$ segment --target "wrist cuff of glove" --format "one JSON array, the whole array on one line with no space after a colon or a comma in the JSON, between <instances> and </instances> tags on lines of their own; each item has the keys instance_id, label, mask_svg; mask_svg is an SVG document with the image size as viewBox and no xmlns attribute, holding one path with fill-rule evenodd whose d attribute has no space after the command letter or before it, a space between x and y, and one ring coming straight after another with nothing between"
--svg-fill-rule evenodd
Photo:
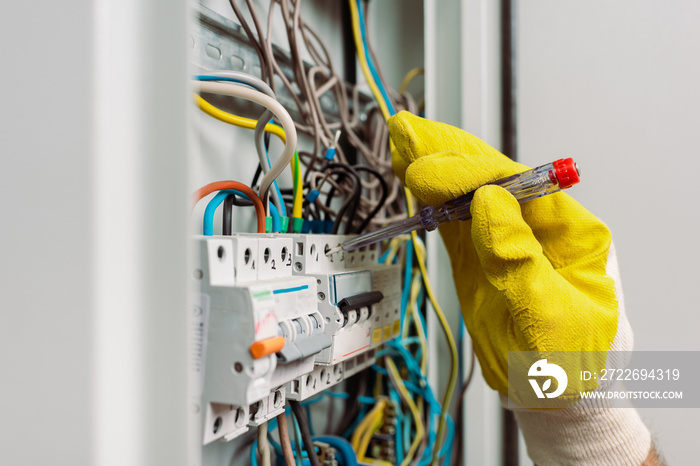
<instances>
[{"instance_id":1,"label":"wrist cuff of glove","mask_svg":"<svg viewBox=\"0 0 700 466\"><path fill-rule=\"evenodd\" d=\"M539 466L559 465L640 466L648 455L651 445L651 435L634 407L617 408L605 407L572 407L563 410L553 411L539 411L515 410L515 417L523 433L527 446L529 456Z\"/></svg>"}]
</instances>

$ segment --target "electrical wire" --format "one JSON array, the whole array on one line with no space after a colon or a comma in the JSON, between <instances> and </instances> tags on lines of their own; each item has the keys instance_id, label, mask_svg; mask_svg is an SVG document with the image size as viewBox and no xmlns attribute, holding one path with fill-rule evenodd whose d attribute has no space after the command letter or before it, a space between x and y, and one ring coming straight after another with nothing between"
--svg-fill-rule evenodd
<instances>
[{"instance_id":1,"label":"electrical wire","mask_svg":"<svg viewBox=\"0 0 700 466\"><path fill-rule=\"evenodd\" d=\"M203 236L209 236L213 235L213 224L215 211L222 202L230 195L246 196L239 191L231 190L221 190L207 205L203 217Z\"/></svg>"},{"instance_id":2,"label":"electrical wire","mask_svg":"<svg viewBox=\"0 0 700 466\"><path fill-rule=\"evenodd\" d=\"M200 96L195 94L195 98L199 108L205 113L216 119L229 124L244 128L254 130L257 124L257 120L239 116L226 112L216 107ZM271 123L267 123L265 126L265 131L278 137L282 142L286 144L286 135L284 129Z\"/></svg>"},{"instance_id":3,"label":"electrical wire","mask_svg":"<svg viewBox=\"0 0 700 466\"><path fill-rule=\"evenodd\" d=\"M439 445L442 440L445 433L445 427L452 397L457 382L458 372L458 354L455 340L444 313L437 300L434 293L428 276L424 251L417 245L418 239L416 232L414 230L411 235L418 264L420 269L427 294L445 335L450 353L450 373L447 386L442 401L442 413L438 429L437 441ZM407 201L409 217L413 215L412 195L409 190L405 187L405 194ZM432 462L434 466L438 461L438 449L435 449Z\"/></svg>"},{"instance_id":4,"label":"electrical wire","mask_svg":"<svg viewBox=\"0 0 700 466\"><path fill-rule=\"evenodd\" d=\"M268 422L264 422L258 427L257 438L257 445L259 454L260 454L262 466L271 466L271 460L270 447L267 438L268 426Z\"/></svg>"},{"instance_id":5,"label":"electrical wire","mask_svg":"<svg viewBox=\"0 0 700 466\"><path fill-rule=\"evenodd\" d=\"M462 386L457 398L456 413L457 418L455 429L455 435L459 436L456 445L456 450L452 464L453 466L457 466L462 463L463 449L462 440L463 424L464 422L462 413L465 395L473 379L476 364L475 357L475 352L473 346L471 347L470 365L467 377Z\"/></svg>"},{"instance_id":6,"label":"electrical wire","mask_svg":"<svg viewBox=\"0 0 700 466\"><path fill-rule=\"evenodd\" d=\"M232 234L232 208L236 199L236 195L230 194L224 199L224 206L222 220L222 235L229 236Z\"/></svg>"},{"instance_id":7,"label":"electrical wire","mask_svg":"<svg viewBox=\"0 0 700 466\"><path fill-rule=\"evenodd\" d=\"M254 191L247 186L239 182L233 181L219 181L217 182L213 182L206 185L195 192L192 197L192 202L193 206L203 198L215 191L227 189L230 189L238 191L244 194L252 201L256 211L258 233L265 233L265 210L261 199Z\"/></svg>"},{"instance_id":8,"label":"electrical wire","mask_svg":"<svg viewBox=\"0 0 700 466\"><path fill-rule=\"evenodd\" d=\"M194 95L200 109L205 113L223 122L240 127L248 129L256 129L258 121L228 113L214 106L199 95ZM282 142L286 144L286 134L282 128L268 122L264 127L264 131L268 133L274 134L280 138ZM274 183L273 198L280 212L286 217L286 207L281 199L276 181ZM269 158L264 154L261 158L260 165L266 173L269 169ZM266 121L271 114L267 109L259 121ZM295 157L298 158L298 156L295 151Z\"/></svg>"},{"instance_id":9,"label":"electrical wire","mask_svg":"<svg viewBox=\"0 0 700 466\"><path fill-rule=\"evenodd\" d=\"M388 196L388 186L381 174L371 167L363 166L356 166L353 168L357 171L363 171L372 174L378 180L381 187L381 193L380 198L372 211L366 217L358 228L356 233L360 234L381 209L384 205Z\"/></svg>"},{"instance_id":10,"label":"electrical wire","mask_svg":"<svg viewBox=\"0 0 700 466\"><path fill-rule=\"evenodd\" d=\"M259 121L264 121L262 118L257 121L252 119L231 114L220 109L214 106L200 96L196 94L196 100L199 107L202 111L216 119L229 124L248 129L257 130ZM277 136L283 144L286 144L286 135L283 128L273 123L266 123L264 127L264 132ZM292 162L293 181L295 189L302 184L302 180L301 171L297 168L299 165L299 155L295 150ZM301 206L303 201L303 197L301 191L294 198L293 211L292 216L296 218L301 218ZM205 76L212 79L220 77L218 76ZM233 74L233 72L222 72L222 74ZM261 162L261 170L265 163ZM256 148L258 139L256 136ZM268 158L265 162L269 162ZM283 209L285 213L287 209ZM196 77L201 79L201 76ZM258 149L259 154L261 149ZM240 74L247 76L243 73Z\"/></svg>"},{"instance_id":11,"label":"electrical wire","mask_svg":"<svg viewBox=\"0 0 700 466\"><path fill-rule=\"evenodd\" d=\"M296 418L293 414L292 417L294 429L294 436L296 452L297 454L296 459L299 466L303 466L302 436L301 431L298 423Z\"/></svg>"},{"instance_id":12,"label":"electrical wire","mask_svg":"<svg viewBox=\"0 0 700 466\"><path fill-rule=\"evenodd\" d=\"M418 76L423 75L425 72L424 68L418 67L410 70L404 77L399 88L399 93L402 94L406 93L409 85L413 79L414 79Z\"/></svg>"},{"instance_id":13,"label":"electrical wire","mask_svg":"<svg viewBox=\"0 0 700 466\"><path fill-rule=\"evenodd\" d=\"M346 178L353 181L352 194L341 207L338 212L336 223L333 227L333 234L337 234L343 217L347 217L345 228L345 234L353 233L352 223L356 216L357 209L359 205L361 196L361 181L359 176L352 166L336 163L329 163L327 166L331 173L335 173L339 170L344 172Z\"/></svg>"},{"instance_id":14,"label":"electrical wire","mask_svg":"<svg viewBox=\"0 0 700 466\"><path fill-rule=\"evenodd\" d=\"M357 49L358 59L368 84L377 101L385 120L388 120L392 114L386 102L373 77L368 64L360 28L360 21L357 0L348 0L351 12L355 45Z\"/></svg>"},{"instance_id":15,"label":"electrical wire","mask_svg":"<svg viewBox=\"0 0 700 466\"><path fill-rule=\"evenodd\" d=\"M280 440L280 444L282 448L283 457L285 462L285 466L295 466L294 455L290 439L287 422L286 415L285 411L277 416L277 422Z\"/></svg>"},{"instance_id":16,"label":"electrical wire","mask_svg":"<svg viewBox=\"0 0 700 466\"><path fill-rule=\"evenodd\" d=\"M371 51L367 37L366 28L366 22L362 0L356 0L358 20L363 47L368 67L373 78L379 89L391 115L394 115L396 112L394 108L388 92L384 84L384 81L374 63L375 59Z\"/></svg>"},{"instance_id":17,"label":"electrical wire","mask_svg":"<svg viewBox=\"0 0 700 466\"><path fill-rule=\"evenodd\" d=\"M230 190L221 191L208 203L203 216L203 236L212 236L215 211L229 195L238 195L247 198L247 197L238 191ZM272 229L273 232L277 232L281 231L281 221L279 213L273 204L270 206ZM229 216L229 234L230 236L230 230L231 220ZM222 229L222 234L225 234L223 228Z\"/></svg>"},{"instance_id":18,"label":"electrical wire","mask_svg":"<svg viewBox=\"0 0 700 466\"><path fill-rule=\"evenodd\" d=\"M269 186L264 191L262 182L259 191L271 215L274 205L285 206L283 192L292 203L293 230L300 233L303 214L334 219L336 233L345 222L345 232L364 231L406 217L404 192L392 174L387 126L384 120L394 111L392 97L400 105L405 99L386 87L367 37L366 19L361 2L356 2L353 20L355 42L360 41L362 46L357 48L363 72L379 106L369 110L367 121L358 119L361 106L357 87L348 92L344 82L332 68L330 56L318 36L301 20L299 0L272 0L268 18L268 31L265 37L251 0L246 0L257 34L256 39L249 27L246 34L260 46L260 59L263 76L274 90L273 73L278 75L298 105L301 121L291 121L297 131L310 135L314 141L314 150L305 155L298 153L290 160L294 188L270 193L273 203L267 205ZM440 408L431 393L419 384L426 380L421 372L427 353L424 342L425 330L418 307L423 288L417 285L418 274L411 280L413 254L407 250L420 248L412 242L401 248L402 239L389 242L388 259L390 264L398 256L408 267L404 290L406 295L405 304L402 296L402 315L408 314L418 337L406 335L400 342L412 351L393 349L392 356L407 360L408 379L404 387L409 396L418 396L418 403L414 402L422 426L431 425L438 416L431 413ZM355 167L357 178L353 177L340 146L334 160L338 165L328 180L330 187L320 192L327 197L324 204L319 198L304 211L304 192L318 182L305 183L313 177L324 176L327 162L321 155L330 145L337 128L342 128L344 144L357 149L357 158L368 164L373 173ZM271 18L275 4L280 6L288 38L295 89L276 63L271 41ZM260 175L268 164L264 134L275 134L282 139L287 130L271 123L268 117L260 117L258 121L248 120L246 128L257 129L255 139L260 161ZM421 441L413 452L413 461L422 461L433 449L438 452L433 427L429 427L430 441L424 427ZM339 108L340 120L337 124L326 121L320 102L320 96L326 98L331 91ZM375 431L381 423L384 413L379 410L360 431L365 453ZM390 375L385 371L391 383L378 383L382 392L394 393L393 399L399 399ZM224 220L232 218L231 206L242 200L227 197L224 206ZM302 51L300 45L304 45L317 66L308 67L301 61ZM357 401L368 397L357 396L353 411L358 423L365 405ZM409 424L406 433L416 432L417 421L410 421L413 414L404 416ZM316 451L301 432L310 455ZM366 458L366 463L387 465L381 460ZM297 442L298 454L296 460L302 461L301 442ZM338 210L334 210L339 203L330 201L339 197L343 200ZM209 105L220 112L219 117L234 116ZM295 413L294 421L302 423L305 419ZM369 178L357 174L363 171L371 174ZM452 437L448 435L443 446L448 444ZM248 90L239 85L229 86ZM300 32L303 43L297 40ZM245 21L237 10L240 20Z\"/></svg>"},{"instance_id":19,"label":"electrical wire","mask_svg":"<svg viewBox=\"0 0 700 466\"><path fill-rule=\"evenodd\" d=\"M306 420L304 411L299 402L294 400L289 400L289 405L291 408L298 423L303 441L306 448L307 453L311 466L322 466L314 447L311 435Z\"/></svg>"},{"instance_id":20,"label":"electrical wire","mask_svg":"<svg viewBox=\"0 0 700 466\"><path fill-rule=\"evenodd\" d=\"M229 81L249 86L271 97L276 99L275 93L267 83L253 75L239 71L229 70L218 70L214 72L204 72L196 76L195 79L203 81Z\"/></svg>"},{"instance_id":21,"label":"electrical wire","mask_svg":"<svg viewBox=\"0 0 700 466\"><path fill-rule=\"evenodd\" d=\"M364 460L369 443L372 436L378 429L381 424L384 410L387 402L386 399L379 399L373 408L363 419L354 431L351 439L351 443L357 455L359 461Z\"/></svg>"},{"instance_id":22,"label":"electrical wire","mask_svg":"<svg viewBox=\"0 0 700 466\"><path fill-rule=\"evenodd\" d=\"M240 86L230 85L214 82L201 82L195 81L194 84L199 92L204 92L225 95L242 98L259 104L271 110L285 131L287 139L283 153L278 160L262 178L259 192L265 206L268 198L268 192L272 183L289 163L292 159L296 150L297 140L297 135L293 120L289 114L279 102L260 92Z\"/></svg>"},{"instance_id":23,"label":"electrical wire","mask_svg":"<svg viewBox=\"0 0 700 466\"><path fill-rule=\"evenodd\" d=\"M424 374L427 372L428 356L428 345L426 337L426 330L423 325L417 307L418 296L422 285L422 278L419 269L413 276L410 293L410 300L408 305L408 309L411 313L412 321L416 327L421 349L421 370ZM406 325L403 329L403 338L408 337L408 326Z\"/></svg>"},{"instance_id":24,"label":"electrical wire","mask_svg":"<svg viewBox=\"0 0 700 466\"><path fill-rule=\"evenodd\" d=\"M248 38L253 45L260 61L262 78L264 80L269 79L272 83L272 74L263 66L267 61L266 56L261 43L257 39L250 28L241 11L236 5L234 0L229 0L229 2Z\"/></svg>"},{"instance_id":25,"label":"electrical wire","mask_svg":"<svg viewBox=\"0 0 700 466\"><path fill-rule=\"evenodd\" d=\"M424 433L424 428L422 420L417 407L400 376L398 369L392 359L388 357L384 357L385 364L390 379L396 388L402 400L408 407L413 417L416 431L416 435L407 453L401 466L406 466L410 464L419 446L423 439Z\"/></svg>"}]
</instances>

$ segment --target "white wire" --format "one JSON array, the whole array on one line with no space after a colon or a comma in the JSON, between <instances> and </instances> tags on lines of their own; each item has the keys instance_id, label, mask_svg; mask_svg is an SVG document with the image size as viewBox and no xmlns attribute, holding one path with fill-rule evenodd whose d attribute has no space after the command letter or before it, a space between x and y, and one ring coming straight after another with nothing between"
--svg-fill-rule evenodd
<instances>
[{"instance_id":1,"label":"white wire","mask_svg":"<svg viewBox=\"0 0 700 466\"><path fill-rule=\"evenodd\" d=\"M202 73L205 76L218 77L235 79L240 82L223 82L224 84L237 85L246 85L254 88L272 98L276 99L274 92L265 82L254 76L244 73L236 71L219 71L215 72ZM264 130L273 115L270 110L266 109L258 119L258 123L255 129L255 143L258 156L263 174L266 174L270 168L264 144ZM282 206L283 200L281 199L277 190L273 188L271 195L274 203L279 211L283 211Z\"/></svg>"},{"instance_id":2,"label":"white wire","mask_svg":"<svg viewBox=\"0 0 700 466\"><path fill-rule=\"evenodd\" d=\"M258 450L260 454L261 458L261 466L271 466L271 460L270 447L269 443L267 439L268 427L268 422L264 422L259 426L257 435L258 445Z\"/></svg>"},{"instance_id":3,"label":"white wire","mask_svg":"<svg viewBox=\"0 0 700 466\"><path fill-rule=\"evenodd\" d=\"M279 159L272 166L262 179L259 194L265 204L268 200L269 189L273 182L291 161L295 152L297 143L297 133L292 118L286 110L278 101L259 91L242 86L226 84L214 82L207 82L193 81L195 87L200 93L204 92L208 93L224 95L240 98L254 102L270 110L279 122L285 131L286 135L286 142L285 147ZM261 164L265 167L267 162Z\"/></svg>"},{"instance_id":4,"label":"white wire","mask_svg":"<svg viewBox=\"0 0 700 466\"><path fill-rule=\"evenodd\" d=\"M224 70L220 71L200 73L204 76L221 77L235 79L241 83L250 86L276 100L276 95L269 85L260 79L252 75L238 71L228 70L229 71Z\"/></svg>"}]
</instances>

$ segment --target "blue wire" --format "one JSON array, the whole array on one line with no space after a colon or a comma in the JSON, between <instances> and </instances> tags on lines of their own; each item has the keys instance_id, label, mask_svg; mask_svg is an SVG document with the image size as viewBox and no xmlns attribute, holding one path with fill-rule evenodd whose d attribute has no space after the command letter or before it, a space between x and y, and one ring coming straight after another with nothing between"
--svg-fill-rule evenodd
<instances>
[{"instance_id":1,"label":"blue wire","mask_svg":"<svg viewBox=\"0 0 700 466\"><path fill-rule=\"evenodd\" d=\"M280 232L281 230L281 220L280 215L277 209L273 203L269 203L271 218L272 216L272 232Z\"/></svg>"},{"instance_id":2,"label":"blue wire","mask_svg":"<svg viewBox=\"0 0 700 466\"><path fill-rule=\"evenodd\" d=\"M256 438L251 446L250 455L250 462L252 466L258 466L257 458L256 454L257 448L257 440Z\"/></svg>"},{"instance_id":3,"label":"blue wire","mask_svg":"<svg viewBox=\"0 0 700 466\"><path fill-rule=\"evenodd\" d=\"M231 190L221 190L207 205L203 219L203 236L213 236L213 231L214 215L216 210L228 195L233 194L248 199L248 197L239 191Z\"/></svg>"},{"instance_id":4,"label":"blue wire","mask_svg":"<svg viewBox=\"0 0 700 466\"><path fill-rule=\"evenodd\" d=\"M364 417L368 410L367 407L369 406L366 404L362 404L360 412L351 425L343 434L342 436L346 438L350 437L359 424Z\"/></svg>"},{"instance_id":5,"label":"blue wire","mask_svg":"<svg viewBox=\"0 0 700 466\"><path fill-rule=\"evenodd\" d=\"M248 199L246 195L238 191L227 189L219 192L207 205L203 219L203 236L213 236L213 231L214 215L216 210L223 202L228 195L233 194ZM270 211L272 218L272 230L279 232L281 229L281 223L279 214L275 206L271 202L270 207Z\"/></svg>"},{"instance_id":6,"label":"blue wire","mask_svg":"<svg viewBox=\"0 0 700 466\"><path fill-rule=\"evenodd\" d=\"M378 87L384 99L390 113L392 115L396 114L395 108L393 106L382 81L381 80L373 62L369 49L366 37L366 32L364 22L364 13L361 0L357 0L358 13L360 26L361 35L367 63L374 80Z\"/></svg>"},{"instance_id":7,"label":"blue wire","mask_svg":"<svg viewBox=\"0 0 700 466\"><path fill-rule=\"evenodd\" d=\"M406 262L404 272L404 285L401 296L400 317L401 327L403 328L405 322L407 307L409 299L412 279L413 247L413 241L408 241L406 245Z\"/></svg>"},{"instance_id":8,"label":"blue wire","mask_svg":"<svg viewBox=\"0 0 700 466\"><path fill-rule=\"evenodd\" d=\"M447 436L445 441L439 452L439 457L445 457L443 464L450 464L452 449L451 447L454 440L454 435L455 433L454 428L454 424L449 414L446 419L447 427L448 427Z\"/></svg>"},{"instance_id":9,"label":"blue wire","mask_svg":"<svg viewBox=\"0 0 700 466\"><path fill-rule=\"evenodd\" d=\"M264 93L266 92L264 90L252 84L234 78L219 76L215 76L197 75L193 77L200 81L223 81L234 82L238 84L244 85Z\"/></svg>"},{"instance_id":10,"label":"blue wire","mask_svg":"<svg viewBox=\"0 0 700 466\"><path fill-rule=\"evenodd\" d=\"M337 450L340 454L343 460L342 464L346 466L358 466L357 457L350 443L344 438L336 436L315 436L312 440L326 443Z\"/></svg>"},{"instance_id":11,"label":"blue wire","mask_svg":"<svg viewBox=\"0 0 700 466\"><path fill-rule=\"evenodd\" d=\"M401 409L401 401L395 389L390 385L389 395L391 400L396 408L397 415L396 418L395 443L396 459L396 464L401 464L404 459L404 450L402 429L403 417L403 413Z\"/></svg>"},{"instance_id":12,"label":"blue wire","mask_svg":"<svg viewBox=\"0 0 700 466\"><path fill-rule=\"evenodd\" d=\"M390 249L387 249L378 260L379 263L385 263L388 256L390 252Z\"/></svg>"},{"instance_id":13,"label":"blue wire","mask_svg":"<svg viewBox=\"0 0 700 466\"><path fill-rule=\"evenodd\" d=\"M312 436L315 435L312 423L312 418L310 408L307 404L306 408L305 406L307 421L309 429L309 430Z\"/></svg>"}]
</instances>

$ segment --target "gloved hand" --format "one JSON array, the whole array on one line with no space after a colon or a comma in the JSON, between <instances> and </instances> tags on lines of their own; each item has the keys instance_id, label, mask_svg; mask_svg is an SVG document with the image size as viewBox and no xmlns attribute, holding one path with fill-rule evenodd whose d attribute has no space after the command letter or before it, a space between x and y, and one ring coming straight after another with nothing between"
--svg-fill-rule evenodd
<instances>
[{"instance_id":1,"label":"gloved hand","mask_svg":"<svg viewBox=\"0 0 700 466\"><path fill-rule=\"evenodd\" d=\"M450 257L462 313L486 382L504 396L508 396L508 351L629 351L632 347L632 333L625 315L611 235L604 224L565 193L557 193L520 205L510 193L496 186L483 186L476 191L471 207L472 221L447 223L439 228ZM388 121L391 137L396 149L392 157L395 171L415 196L425 205L438 205L500 178L527 170L526 166L513 162L483 141L457 128L423 119L402 111ZM584 416L571 414L571 408L557 411L521 411L516 413L527 442L530 455L537 464L641 464L650 448L650 435L634 410L608 409L601 405L595 409L606 411L606 416ZM584 449L571 448L572 438L586 438L586 432L595 434ZM619 455L600 457L612 437ZM581 387L574 382L568 392L572 404Z\"/></svg>"}]
</instances>

